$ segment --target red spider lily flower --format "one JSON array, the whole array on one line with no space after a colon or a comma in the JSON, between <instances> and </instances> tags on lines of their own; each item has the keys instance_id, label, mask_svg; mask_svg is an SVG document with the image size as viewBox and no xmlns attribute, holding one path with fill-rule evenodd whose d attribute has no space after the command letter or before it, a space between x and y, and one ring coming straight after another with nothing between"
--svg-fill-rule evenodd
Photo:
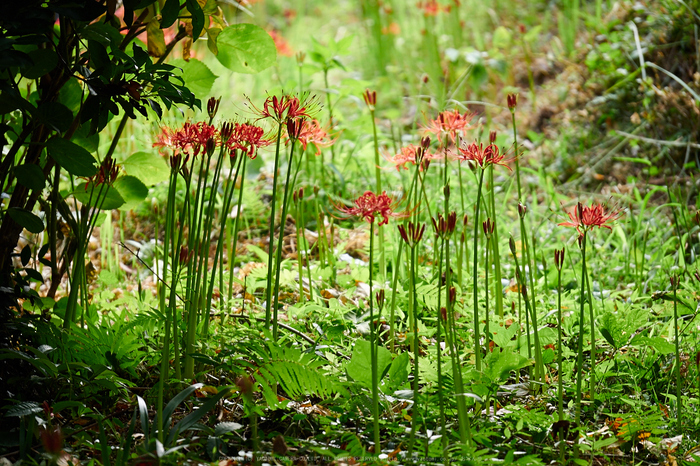
<instances>
[{"instance_id":1,"label":"red spider lily flower","mask_svg":"<svg viewBox=\"0 0 700 466\"><path fill-rule=\"evenodd\" d=\"M267 98L264 103L262 111L250 103L256 113L259 115L259 119L271 118L280 124L285 123L290 120L303 117L311 117L310 113L313 102L309 100L300 101L299 97L288 95L283 95L282 97L272 96Z\"/></svg>"},{"instance_id":2,"label":"red spider lily flower","mask_svg":"<svg viewBox=\"0 0 700 466\"><path fill-rule=\"evenodd\" d=\"M238 149L244 153L251 159L255 159L257 155L257 151L260 147L264 147L272 144L273 139L265 134L264 129L258 126L247 123L236 123L230 131L230 135L225 143L227 148L233 156Z\"/></svg>"},{"instance_id":3,"label":"red spider lily flower","mask_svg":"<svg viewBox=\"0 0 700 466\"><path fill-rule=\"evenodd\" d=\"M163 149L171 149L175 156L181 152L189 155L196 156L205 149L208 140L213 139L219 145L219 136L218 131L215 127L204 122L194 123L186 122L180 130L173 130L166 127L162 128L162 132L158 137L158 141L153 143L153 147L160 147L159 151L163 154Z\"/></svg>"},{"instance_id":4,"label":"red spider lily flower","mask_svg":"<svg viewBox=\"0 0 700 466\"><path fill-rule=\"evenodd\" d=\"M482 169L492 164L504 166L510 170L512 169L506 164L512 160L505 160L506 153L501 153L498 146L494 144L489 144L488 146L484 147L483 143L478 143L474 142L465 147L460 147L456 158L462 162L465 161L476 163Z\"/></svg>"},{"instance_id":5,"label":"red spider lily flower","mask_svg":"<svg viewBox=\"0 0 700 466\"><path fill-rule=\"evenodd\" d=\"M609 223L614 221L621 217L619 212L610 210L603 204L591 204L591 206L585 206L579 202L575 208L567 212L571 221L559 223L558 226L573 227L578 231L579 235L583 235L583 232L590 230L594 227L612 229Z\"/></svg>"},{"instance_id":6,"label":"red spider lily flower","mask_svg":"<svg viewBox=\"0 0 700 466\"><path fill-rule=\"evenodd\" d=\"M424 2L423 1L417 2L417 7L423 10L423 14L427 17L428 16L435 16L441 12L444 8L435 0L428 0Z\"/></svg>"},{"instance_id":7,"label":"red spider lily flower","mask_svg":"<svg viewBox=\"0 0 700 466\"><path fill-rule=\"evenodd\" d=\"M116 179L119 172L119 168L114 161L111 156L107 156L101 163L97 173L91 178L91 180L95 186L99 185L104 184L112 185ZM87 183L85 187L87 190Z\"/></svg>"},{"instance_id":8,"label":"red spider lily flower","mask_svg":"<svg viewBox=\"0 0 700 466\"><path fill-rule=\"evenodd\" d=\"M321 123L315 119L303 119L301 127L296 139L301 143L304 150L307 149L308 144L313 144L316 148L316 156L320 155L322 148L330 147L336 142L337 138L331 139L327 130L321 126Z\"/></svg>"},{"instance_id":9,"label":"red spider lily flower","mask_svg":"<svg viewBox=\"0 0 700 466\"><path fill-rule=\"evenodd\" d=\"M377 215L383 217L378 226L388 223L390 217L402 217L406 214L393 212L396 205L394 200L387 195L385 191L378 195L370 191L367 191L354 201L354 207L339 207L339 210L347 215L361 217L365 219L369 224L373 223Z\"/></svg>"},{"instance_id":10,"label":"red spider lily flower","mask_svg":"<svg viewBox=\"0 0 700 466\"><path fill-rule=\"evenodd\" d=\"M461 132L463 134L472 127L471 122L477 113L467 111L463 114L460 113L458 109L451 111L442 111L435 120L431 120L425 128L426 132L435 134L440 142L442 142L441 138L443 134L449 134L454 142L457 134Z\"/></svg>"},{"instance_id":11,"label":"red spider lily flower","mask_svg":"<svg viewBox=\"0 0 700 466\"><path fill-rule=\"evenodd\" d=\"M442 158L439 154L430 153L427 148L423 148L420 146L415 146L411 144L402 148L400 153L390 157L385 157L385 159L391 163L399 172L402 169L408 169L407 164L409 163L413 164L420 163L419 168L422 172L424 169L424 164L420 162L430 161ZM422 150L422 155L419 154Z\"/></svg>"}]
</instances>

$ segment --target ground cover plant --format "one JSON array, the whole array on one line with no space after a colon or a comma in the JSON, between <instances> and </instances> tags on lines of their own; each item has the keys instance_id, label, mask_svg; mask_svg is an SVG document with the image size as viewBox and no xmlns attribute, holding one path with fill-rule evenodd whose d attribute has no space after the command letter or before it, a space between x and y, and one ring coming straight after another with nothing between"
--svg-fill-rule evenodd
<instances>
[{"instance_id":1,"label":"ground cover plant","mask_svg":"<svg viewBox=\"0 0 700 466\"><path fill-rule=\"evenodd\" d=\"M700 458L700 353L697 180L700 107L700 3L694 0L562 2L385 1L325 2L165 0L72 2L54 0L4 7L0 23L0 102L2 214L0 221L0 376L1 384L0 460L5 464L692 464Z\"/></svg>"}]
</instances>

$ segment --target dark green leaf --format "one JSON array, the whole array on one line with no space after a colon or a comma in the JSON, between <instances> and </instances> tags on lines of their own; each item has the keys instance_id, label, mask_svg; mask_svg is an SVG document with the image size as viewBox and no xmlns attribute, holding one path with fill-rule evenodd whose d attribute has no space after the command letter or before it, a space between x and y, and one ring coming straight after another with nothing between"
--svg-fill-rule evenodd
<instances>
[{"instance_id":1,"label":"dark green leaf","mask_svg":"<svg viewBox=\"0 0 700 466\"><path fill-rule=\"evenodd\" d=\"M193 41L196 41L204 28L205 20L204 14L197 0L186 0L187 9L190 13L192 17L193 37Z\"/></svg>"},{"instance_id":2,"label":"dark green leaf","mask_svg":"<svg viewBox=\"0 0 700 466\"><path fill-rule=\"evenodd\" d=\"M54 137L48 141L47 146L49 156L53 158L60 166L74 176L89 177L97 173L96 159L85 149L70 141L59 137Z\"/></svg>"},{"instance_id":3,"label":"dark green leaf","mask_svg":"<svg viewBox=\"0 0 700 466\"><path fill-rule=\"evenodd\" d=\"M54 69L58 63L58 57L52 49L36 49L28 54L33 63L31 66L25 67L22 70L22 75L28 79L37 79Z\"/></svg>"},{"instance_id":4,"label":"dark green leaf","mask_svg":"<svg viewBox=\"0 0 700 466\"><path fill-rule=\"evenodd\" d=\"M237 24L225 28L217 37L218 59L224 66L233 71L243 73L256 73L273 65L276 60L276 49L273 41L269 34L260 27L250 24Z\"/></svg>"},{"instance_id":5,"label":"dark green leaf","mask_svg":"<svg viewBox=\"0 0 700 466\"><path fill-rule=\"evenodd\" d=\"M21 262L23 266L26 266L29 262L31 258L31 247L27 244L21 251L20 256Z\"/></svg>"},{"instance_id":6,"label":"dark green leaf","mask_svg":"<svg viewBox=\"0 0 700 466\"><path fill-rule=\"evenodd\" d=\"M37 215L25 209L16 207L11 207L7 209L7 214L16 222L21 226L32 233L38 234L44 230L44 223Z\"/></svg>"},{"instance_id":7,"label":"dark green leaf","mask_svg":"<svg viewBox=\"0 0 700 466\"><path fill-rule=\"evenodd\" d=\"M45 180L44 173L38 165L30 164L23 164L15 167L14 171L18 182L24 186L32 190L40 190L44 188L45 184Z\"/></svg>"},{"instance_id":8,"label":"dark green leaf","mask_svg":"<svg viewBox=\"0 0 700 466\"><path fill-rule=\"evenodd\" d=\"M169 27L176 21L180 11L180 0L167 0L165 4L161 10L161 22L160 26L165 29Z\"/></svg>"},{"instance_id":9,"label":"dark green leaf","mask_svg":"<svg viewBox=\"0 0 700 466\"><path fill-rule=\"evenodd\" d=\"M73 113L64 105L58 102L45 102L40 105L36 113L36 121L45 125L58 132L63 133L69 129L73 118Z\"/></svg>"}]
</instances>

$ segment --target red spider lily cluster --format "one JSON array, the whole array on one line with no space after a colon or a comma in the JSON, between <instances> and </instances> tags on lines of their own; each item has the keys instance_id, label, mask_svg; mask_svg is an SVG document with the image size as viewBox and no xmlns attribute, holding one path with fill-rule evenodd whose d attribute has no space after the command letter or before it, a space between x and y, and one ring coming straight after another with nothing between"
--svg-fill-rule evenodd
<instances>
[{"instance_id":1,"label":"red spider lily cluster","mask_svg":"<svg viewBox=\"0 0 700 466\"><path fill-rule=\"evenodd\" d=\"M427 148L424 149L420 146L410 144L401 149L401 152L390 157L385 157L396 169L398 172L402 169L408 169L407 164L411 163L414 165L418 162L420 162L419 168L422 172L430 161L442 158L441 155L429 152Z\"/></svg>"},{"instance_id":2,"label":"red spider lily cluster","mask_svg":"<svg viewBox=\"0 0 700 466\"><path fill-rule=\"evenodd\" d=\"M321 123L315 119L303 119L295 139L302 144L303 149L306 150L308 145L313 144L316 148L315 156L321 154L321 148L329 147L334 144L337 138L331 138L329 135L328 130L321 126Z\"/></svg>"},{"instance_id":3,"label":"red spider lily cluster","mask_svg":"<svg viewBox=\"0 0 700 466\"><path fill-rule=\"evenodd\" d=\"M497 144L491 143L485 147L483 143L474 142L464 147L460 147L458 150L457 159L462 162L466 161L477 165L482 169L490 165L501 165L511 170L507 163L511 161L510 159L506 159L506 154L501 152Z\"/></svg>"},{"instance_id":4,"label":"red spider lily cluster","mask_svg":"<svg viewBox=\"0 0 700 466\"><path fill-rule=\"evenodd\" d=\"M441 137L445 134L449 134L453 142L454 142L458 133L464 134L467 130L472 128L471 123L476 114L468 111L462 114L456 109L452 111L442 111L435 120L430 120L428 124L425 128L425 132L435 134L439 141L442 142Z\"/></svg>"},{"instance_id":5,"label":"red spider lily cluster","mask_svg":"<svg viewBox=\"0 0 700 466\"><path fill-rule=\"evenodd\" d=\"M281 124L285 123L292 120L300 118L310 118L310 102L306 101L302 102L298 97L289 95L283 95L282 97L272 96L267 98L264 103L262 110L251 104L255 113L259 115L259 119L270 118Z\"/></svg>"},{"instance_id":6,"label":"red spider lily cluster","mask_svg":"<svg viewBox=\"0 0 700 466\"><path fill-rule=\"evenodd\" d=\"M258 126L247 123L234 123L230 128L230 133L226 139L225 144L231 155L234 156L238 150L246 154L250 159L254 159L257 155L257 150L261 147L266 147L272 143L273 139L266 135L264 129Z\"/></svg>"},{"instance_id":7,"label":"red spider lily cluster","mask_svg":"<svg viewBox=\"0 0 700 466\"><path fill-rule=\"evenodd\" d=\"M153 147L158 147L161 154L166 149L170 149L173 155L177 155L183 153L189 156L198 156L206 147L207 141L212 140L219 142L219 137L218 130L213 126L204 122L193 123L187 122L179 130L174 130L166 127L162 128L162 132L158 137L158 141L153 143Z\"/></svg>"},{"instance_id":8,"label":"red spider lily cluster","mask_svg":"<svg viewBox=\"0 0 700 466\"><path fill-rule=\"evenodd\" d=\"M390 217L403 217L405 214L394 212L395 204L394 200L387 195L385 191L378 195L370 191L367 191L354 201L354 207L339 207L340 211L350 216L355 216L364 218L368 223L372 224L378 215L382 218L378 225L380 226L388 223Z\"/></svg>"},{"instance_id":9,"label":"red spider lily cluster","mask_svg":"<svg viewBox=\"0 0 700 466\"><path fill-rule=\"evenodd\" d=\"M570 219L570 222L563 222L558 224L559 226L574 227L578 232L582 236L584 231L588 231L594 227L605 228L612 230L610 223L616 220L621 216L619 212L610 210L603 204L593 204L590 206L584 206L580 201L575 208L567 213Z\"/></svg>"}]
</instances>

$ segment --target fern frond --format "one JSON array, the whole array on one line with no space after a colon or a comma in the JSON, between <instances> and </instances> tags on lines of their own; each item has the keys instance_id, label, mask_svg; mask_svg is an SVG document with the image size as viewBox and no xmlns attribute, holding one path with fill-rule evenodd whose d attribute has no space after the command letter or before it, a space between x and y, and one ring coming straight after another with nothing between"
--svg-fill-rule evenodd
<instances>
[{"instance_id":1,"label":"fern frond","mask_svg":"<svg viewBox=\"0 0 700 466\"><path fill-rule=\"evenodd\" d=\"M338 382L328 376L322 368L323 363L316 360L313 355L304 353L295 348L276 347L270 343L267 353L258 360L258 382L260 382L263 394L268 404L275 405L277 401L273 388L276 383L292 398L314 395L323 398L327 398L345 389Z\"/></svg>"}]
</instances>

